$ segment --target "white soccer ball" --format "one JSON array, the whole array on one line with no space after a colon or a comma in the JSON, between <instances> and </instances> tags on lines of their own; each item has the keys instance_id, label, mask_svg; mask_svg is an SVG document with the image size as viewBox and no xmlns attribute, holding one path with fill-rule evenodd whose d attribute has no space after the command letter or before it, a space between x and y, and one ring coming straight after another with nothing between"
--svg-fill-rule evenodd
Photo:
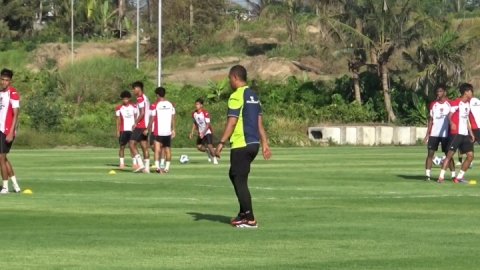
<instances>
[{"instance_id":1,"label":"white soccer ball","mask_svg":"<svg viewBox=\"0 0 480 270\"><path fill-rule=\"evenodd\" d=\"M181 155L179 160L181 164L185 164L189 162L189 157L186 155Z\"/></svg>"},{"instance_id":2,"label":"white soccer ball","mask_svg":"<svg viewBox=\"0 0 480 270\"><path fill-rule=\"evenodd\" d=\"M433 164L437 165L435 166L440 166L443 162L445 158L446 157L443 157L435 156L432 161L433 161Z\"/></svg>"}]
</instances>

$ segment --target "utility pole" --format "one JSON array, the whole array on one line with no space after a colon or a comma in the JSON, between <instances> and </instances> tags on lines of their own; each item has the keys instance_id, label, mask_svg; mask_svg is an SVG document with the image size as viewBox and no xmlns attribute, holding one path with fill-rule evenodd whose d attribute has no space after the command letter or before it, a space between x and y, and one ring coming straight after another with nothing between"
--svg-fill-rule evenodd
<instances>
[{"instance_id":1,"label":"utility pole","mask_svg":"<svg viewBox=\"0 0 480 270\"><path fill-rule=\"evenodd\" d=\"M74 59L74 0L71 0L71 62L73 65Z\"/></svg>"},{"instance_id":2,"label":"utility pole","mask_svg":"<svg viewBox=\"0 0 480 270\"><path fill-rule=\"evenodd\" d=\"M140 5L139 0L137 0L136 3L136 44L136 68L139 69L140 48L140 7Z\"/></svg>"},{"instance_id":3,"label":"utility pole","mask_svg":"<svg viewBox=\"0 0 480 270\"><path fill-rule=\"evenodd\" d=\"M162 45L161 47L162 39L162 0L159 0L158 7L158 65L157 82L157 86L161 86L162 63Z\"/></svg>"}]
</instances>

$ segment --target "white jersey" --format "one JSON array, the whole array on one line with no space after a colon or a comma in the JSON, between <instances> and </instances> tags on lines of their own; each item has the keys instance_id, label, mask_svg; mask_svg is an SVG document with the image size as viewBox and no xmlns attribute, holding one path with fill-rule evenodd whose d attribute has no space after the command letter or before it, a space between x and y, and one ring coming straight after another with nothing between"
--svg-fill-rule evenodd
<instances>
[{"instance_id":1,"label":"white jersey","mask_svg":"<svg viewBox=\"0 0 480 270\"><path fill-rule=\"evenodd\" d=\"M0 91L0 131L6 135L8 135L11 130L16 128L12 126L14 117L14 109L18 109L20 106L20 99L19 95L17 91L14 87L10 87L4 91Z\"/></svg>"},{"instance_id":2,"label":"white jersey","mask_svg":"<svg viewBox=\"0 0 480 270\"><path fill-rule=\"evenodd\" d=\"M204 135L208 134L212 134L212 131L210 127L206 128L210 123L210 116L207 110L202 109L199 111L195 111L192 113L192 117L200 135L203 131Z\"/></svg>"},{"instance_id":3,"label":"white jersey","mask_svg":"<svg viewBox=\"0 0 480 270\"><path fill-rule=\"evenodd\" d=\"M436 137L444 137L442 138L448 137L449 126L449 122L448 115L451 109L450 103L447 101L442 102L438 101L435 101L430 104L430 116L433 122L432 128L429 136Z\"/></svg>"},{"instance_id":4,"label":"white jersey","mask_svg":"<svg viewBox=\"0 0 480 270\"><path fill-rule=\"evenodd\" d=\"M470 99L470 122L472 129L472 130L480 128L480 101L478 98L474 97Z\"/></svg>"},{"instance_id":5,"label":"white jersey","mask_svg":"<svg viewBox=\"0 0 480 270\"><path fill-rule=\"evenodd\" d=\"M172 136L172 123L173 119L172 119L175 114L175 109L172 103L166 100L161 100L156 103L151 105L150 110L154 120L154 125L153 132L155 136Z\"/></svg>"},{"instance_id":6,"label":"white jersey","mask_svg":"<svg viewBox=\"0 0 480 270\"><path fill-rule=\"evenodd\" d=\"M116 111L116 116L121 118L120 119L120 130L121 132L126 131L132 131L132 128L135 122L136 116L138 113L135 105L131 104L127 104L129 105L121 105L117 106Z\"/></svg>"}]
</instances>

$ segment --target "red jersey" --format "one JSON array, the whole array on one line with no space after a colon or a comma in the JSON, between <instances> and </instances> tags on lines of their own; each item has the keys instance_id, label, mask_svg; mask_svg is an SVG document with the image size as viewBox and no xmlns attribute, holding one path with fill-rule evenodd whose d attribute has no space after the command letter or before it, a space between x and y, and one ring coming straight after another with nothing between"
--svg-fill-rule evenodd
<instances>
[{"instance_id":1,"label":"red jersey","mask_svg":"<svg viewBox=\"0 0 480 270\"><path fill-rule=\"evenodd\" d=\"M201 109L199 112L195 111L192 113L192 117L199 133L203 133L204 135L208 134L212 134L212 131L209 125L210 123L210 116L207 110Z\"/></svg>"},{"instance_id":2,"label":"red jersey","mask_svg":"<svg viewBox=\"0 0 480 270\"><path fill-rule=\"evenodd\" d=\"M120 119L120 132L128 131L132 131L132 128L135 121L135 119L138 114L136 106L133 104L124 105L122 104L123 105L118 105L116 108L116 116L121 118Z\"/></svg>"},{"instance_id":3,"label":"red jersey","mask_svg":"<svg viewBox=\"0 0 480 270\"><path fill-rule=\"evenodd\" d=\"M146 129L148 125L150 116L150 103L147 96L144 94L141 95L143 96L137 97L137 106L138 110L142 109L143 107L144 111L144 117L137 123L136 128L139 128Z\"/></svg>"},{"instance_id":4,"label":"red jersey","mask_svg":"<svg viewBox=\"0 0 480 270\"><path fill-rule=\"evenodd\" d=\"M4 91L0 91L0 132L4 133L4 134L8 135L11 130L16 128L12 126L13 122L14 114L13 110L20 107L20 97L16 89L10 86Z\"/></svg>"},{"instance_id":5,"label":"red jersey","mask_svg":"<svg viewBox=\"0 0 480 270\"><path fill-rule=\"evenodd\" d=\"M430 116L432 119L432 128L429 136L436 137L444 137L442 138L448 137L449 125L448 115L451 109L450 103L447 101L433 101L430 105Z\"/></svg>"},{"instance_id":6,"label":"red jersey","mask_svg":"<svg viewBox=\"0 0 480 270\"><path fill-rule=\"evenodd\" d=\"M464 102L459 98L450 103L451 105L451 111L450 111L452 114L451 118L452 122L456 125L455 130L452 126L450 129L450 134L455 135L459 134L460 135L468 135L468 129L470 110L470 105L469 101Z\"/></svg>"}]
</instances>

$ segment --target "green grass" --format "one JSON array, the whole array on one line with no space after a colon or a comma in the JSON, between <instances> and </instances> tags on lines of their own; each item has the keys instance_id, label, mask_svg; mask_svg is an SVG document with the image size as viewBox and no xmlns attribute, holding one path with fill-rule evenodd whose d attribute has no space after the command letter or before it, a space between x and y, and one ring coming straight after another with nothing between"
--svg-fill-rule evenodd
<instances>
[{"instance_id":1,"label":"green grass","mask_svg":"<svg viewBox=\"0 0 480 270\"><path fill-rule=\"evenodd\" d=\"M272 162L259 159L253 165L250 182L255 211L260 227L256 230L243 230L232 228L226 222L238 211L233 189L227 177L228 164L225 157L217 167L206 164L204 156L191 149L174 149L175 161L169 176L149 175L136 175L129 172L108 173L117 162L115 149L43 150L14 150L10 155L22 187L33 189L34 195L12 194L0 197L2 269L301 269L479 269L478 247L480 240L480 224L479 187L447 183L442 185L422 181L425 147L333 147L329 148L276 148ZM187 153L192 163L185 165L178 164L177 156ZM468 179L479 179L480 171L476 168L468 172Z\"/></svg>"}]
</instances>

